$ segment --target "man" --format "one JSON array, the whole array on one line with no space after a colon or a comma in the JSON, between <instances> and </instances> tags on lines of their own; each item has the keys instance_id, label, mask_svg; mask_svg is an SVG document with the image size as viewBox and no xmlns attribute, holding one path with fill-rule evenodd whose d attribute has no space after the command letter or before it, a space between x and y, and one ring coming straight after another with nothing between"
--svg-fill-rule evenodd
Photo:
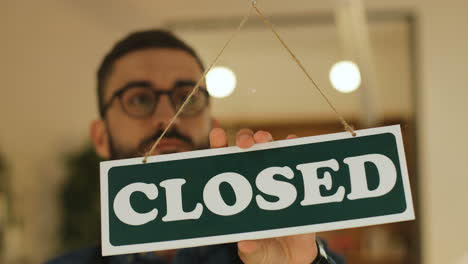
<instances>
[{"instance_id":1,"label":"man","mask_svg":"<svg viewBox=\"0 0 468 264\"><path fill-rule=\"evenodd\" d=\"M189 46L167 31L152 30L131 34L116 44L103 60L97 74L98 100L101 119L91 122L91 135L96 151L101 157L109 159L119 159L143 156L168 125L183 102L204 72L204 67L198 56ZM55 260L49 263L152 263L156 264L169 263L241 263L270 264L279 263L284 264L335 263L316 240L315 234L300 235L252 241L242 241L237 243L178 250L170 250L147 253L106 257L101 257L99 247L81 250ZM155 155L227 146L226 132L217 126L210 113L209 96L205 87L200 87L175 121L152 155ZM262 131L254 132L248 129L242 129L237 133L236 144L242 148L249 148L255 144L274 140L270 133Z\"/></svg>"}]
</instances>

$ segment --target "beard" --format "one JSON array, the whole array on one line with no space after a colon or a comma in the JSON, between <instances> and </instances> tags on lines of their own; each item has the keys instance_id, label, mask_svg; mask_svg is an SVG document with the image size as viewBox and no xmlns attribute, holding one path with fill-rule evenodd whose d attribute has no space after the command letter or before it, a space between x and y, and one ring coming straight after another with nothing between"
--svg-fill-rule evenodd
<instances>
[{"instance_id":1,"label":"beard","mask_svg":"<svg viewBox=\"0 0 468 264\"><path fill-rule=\"evenodd\" d=\"M146 137L134 148L126 148L122 146L117 142L108 129L109 140L110 156L110 160L132 158L144 156L150 149L154 143L162 134L164 130L159 130L154 133L150 136ZM202 144L196 145L190 137L185 135L179 131L175 128L168 130L164 137L165 138L177 139L189 146L189 150L209 149L209 139L208 134ZM179 152L181 151L167 151L159 154L166 154Z\"/></svg>"}]
</instances>

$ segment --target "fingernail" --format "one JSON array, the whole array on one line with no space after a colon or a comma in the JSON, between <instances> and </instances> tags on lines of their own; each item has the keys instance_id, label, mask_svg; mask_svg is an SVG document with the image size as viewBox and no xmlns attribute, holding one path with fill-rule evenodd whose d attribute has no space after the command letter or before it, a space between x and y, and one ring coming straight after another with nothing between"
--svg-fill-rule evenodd
<instances>
[{"instance_id":1,"label":"fingernail","mask_svg":"<svg viewBox=\"0 0 468 264\"><path fill-rule=\"evenodd\" d=\"M262 131L266 137L268 137L269 140L272 140L273 138L271 134L271 133L264 131Z\"/></svg>"},{"instance_id":2,"label":"fingernail","mask_svg":"<svg viewBox=\"0 0 468 264\"><path fill-rule=\"evenodd\" d=\"M242 141L248 140L250 137L250 136L246 134L243 134L239 136L239 140Z\"/></svg>"}]
</instances>

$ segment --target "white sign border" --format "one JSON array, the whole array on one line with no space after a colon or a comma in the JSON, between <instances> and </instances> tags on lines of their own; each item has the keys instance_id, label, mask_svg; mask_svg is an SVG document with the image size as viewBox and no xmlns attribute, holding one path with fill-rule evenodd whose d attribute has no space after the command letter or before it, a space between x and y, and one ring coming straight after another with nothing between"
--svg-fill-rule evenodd
<instances>
[{"instance_id":1,"label":"white sign border","mask_svg":"<svg viewBox=\"0 0 468 264\"><path fill-rule=\"evenodd\" d=\"M102 250L103 256L162 250L178 248L186 248L205 245L219 244L247 240L260 239L308 233L383 224L411 220L415 219L413 204L400 125L394 125L390 126L374 128L355 131L358 137L387 133L395 135L399 159L407 208L404 212L397 214L357 219L310 225L267 230L197 238L160 242L145 243L132 245L113 246L110 242L109 224L108 191L108 172L112 167L139 164L142 162L143 158L136 158L117 160L100 162L101 215L101 228ZM349 132L338 133L269 142L255 145L248 149L242 149L238 147L230 147L215 149L202 150L155 156L148 157L148 163L194 158L262 150L345 139L354 138Z\"/></svg>"}]
</instances>

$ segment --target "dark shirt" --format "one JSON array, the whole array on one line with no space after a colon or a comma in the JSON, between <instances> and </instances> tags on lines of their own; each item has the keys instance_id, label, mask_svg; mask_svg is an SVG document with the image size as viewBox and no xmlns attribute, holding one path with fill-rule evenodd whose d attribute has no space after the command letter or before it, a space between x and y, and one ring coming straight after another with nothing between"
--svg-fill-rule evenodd
<instances>
[{"instance_id":1,"label":"dark shirt","mask_svg":"<svg viewBox=\"0 0 468 264\"><path fill-rule=\"evenodd\" d=\"M101 254L101 248L98 246L91 247L78 250L44 263L47 264L170 264L165 259L152 253L144 253L121 255L102 257ZM224 244L182 249L178 250L171 264L243 264L238 255L236 242L229 244ZM344 264L342 258L331 252L326 249L328 256L332 259L331 264Z\"/></svg>"}]
</instances>

